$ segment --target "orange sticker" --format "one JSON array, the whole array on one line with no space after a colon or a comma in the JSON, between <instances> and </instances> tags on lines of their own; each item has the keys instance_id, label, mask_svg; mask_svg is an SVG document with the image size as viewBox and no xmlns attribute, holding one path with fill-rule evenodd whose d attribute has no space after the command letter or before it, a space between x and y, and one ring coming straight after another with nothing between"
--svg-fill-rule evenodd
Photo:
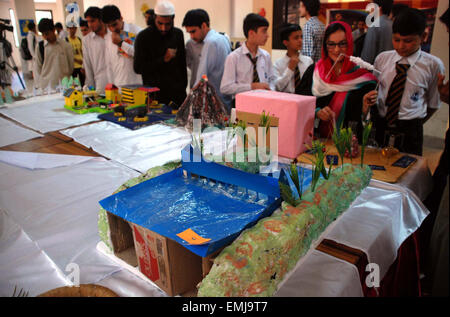
<instances>
[{"instance_id":1,"label":"orange sticker","mask_svg":"<svg viewBox=\"0 0 450 317\"><path fill-rule=\"evenodd\" d=\"M187 242L192 245L199 245L204 244L210 241L212 239L207 239L202 237L195 232L191 229L190 228L176 235Z\"/></svg>"}]
</instances>

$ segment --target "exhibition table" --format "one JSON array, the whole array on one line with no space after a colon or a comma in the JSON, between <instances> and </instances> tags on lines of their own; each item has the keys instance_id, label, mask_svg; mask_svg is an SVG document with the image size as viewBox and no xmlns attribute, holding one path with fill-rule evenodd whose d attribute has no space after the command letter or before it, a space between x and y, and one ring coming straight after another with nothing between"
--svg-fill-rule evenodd
<instances>
[{"instance_id":1,"label":"exhibition table","mask_svg":"<svg viewBox=\"0 0 450 317\"><path fill-rule=\"evenodd\" d=\"M16 286L29 292L32 297L56 287L73 284L68 266L72 263L77 264L80 270L81 283L94 283L108 287L121 296L167 296L153 284L138 277L97 251L96 246L99 241L97 226L98 201L108 196L127 180L150 168L178 158L176 151L191 141L191 136L181 129L165 125L158 124L135 131L130 131L108 122L101 122L73 127L93 120L89 117L65 120L63 124L44 127L27 117L28 111L18 109L34 109L35 103L31 102L0 111L10 118L20 118L19 122L35 130L45 132L71 128L63 131L62 139L68 138L48 147L29 147L29 151L55 153L69 145L87 155L89 150L78 144L92 148L105 158L84 157L65 155L32 155L25 153L0 152L0 295L10 296ZM362 296L368 294L361 276L361 271L353 264L323 252L319 246L325 238L361 251L367 258L367 262L378 264L381 278L388 275L402 245L412 237L428 213L421 202L428 193L431 182L431 176L425 159L418 157L418 161L400 180L398 184L389 184L373 180L344 214L331 224L281 284L276 296ZM46 97L51 101L49 108L41 113L56 114L56 100ZM56 134L47 133L44 138L23 142L29 145L43 139L55 139ZM212 144L223 139L223 134L210 135ZM20 143L6 148L20 151Z\"/></svg>"}]
</instances>

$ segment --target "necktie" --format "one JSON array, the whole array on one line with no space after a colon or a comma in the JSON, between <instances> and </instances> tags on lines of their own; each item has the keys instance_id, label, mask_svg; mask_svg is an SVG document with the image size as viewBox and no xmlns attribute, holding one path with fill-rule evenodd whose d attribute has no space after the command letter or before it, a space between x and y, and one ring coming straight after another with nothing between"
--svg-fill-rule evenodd
<instances>
[{"instance_id":1,"label":"necktie","mask_svg":"<svg viewBox=\"0 0 450 317\"><path fill-rule=\"evenodd\" d=\"M400 64L396 63L396 71L397 73L389 89L387 98L386 99L386 104L387 110L386 119L389 125L393 125L398 118L398 114L405 86L407 76L407 72L410 66L409 64Z\"/></svg>"},{"instance_id":2,"label":"necktie","mask_svg":"<svg viewBox=\"0 0 450 317\"><path fill-rule=\"evenodd\" d=\"M299 94L299 90L301 79L300 75L300 71L298 65L297 65L294 71L294 75L295 89L295 93L298 94Z\"/></svg>"},{"instance_id":3,"label":"necktie","mask_svg":"<svg viewBox=\"0 0 450 317\"><path fill-rule=\"evenodd\" d=\"M253 65L253 78L252 83L259 83L260 81L259 76L257 70L257 63L258 57L255 57L254 60L249 52L247 55L251 61Z\"/></svg>"}]
</instances>

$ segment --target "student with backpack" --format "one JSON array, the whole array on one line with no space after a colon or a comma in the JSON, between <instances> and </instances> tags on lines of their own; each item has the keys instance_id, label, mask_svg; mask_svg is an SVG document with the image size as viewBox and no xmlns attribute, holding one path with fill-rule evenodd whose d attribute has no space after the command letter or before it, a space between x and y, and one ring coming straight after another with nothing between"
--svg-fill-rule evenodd
<instances>
[{"instance_id":1,"label":"student with backpack","mask_svg":"<svg viewBox=\"0 0 450 317\"><path fill-rule=\"evenodd\" d=\"M37 72L40 77L36 87L44 89L49 86L55 88L63 78L71 75L73 71L74 60L73 51L71 45L64 40L57 38L55 31L55 27L52 20L44 18L39 22L38 29L42 33L44 40L40 42L36 48L36 68Z\"/></svg>"}]
</instances>

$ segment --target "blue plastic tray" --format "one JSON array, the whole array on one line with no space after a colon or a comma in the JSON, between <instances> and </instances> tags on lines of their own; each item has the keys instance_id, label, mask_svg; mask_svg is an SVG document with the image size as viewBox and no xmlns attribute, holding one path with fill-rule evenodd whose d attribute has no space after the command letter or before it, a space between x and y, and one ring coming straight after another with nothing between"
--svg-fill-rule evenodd
<instances>
[{"instance_id":1,"label":"blue plastic tray","mask_svg":"<svg viewBox=\"0 0 450 317\"><path fill-rule=\"evenodd\" d=\"M242 230L255 224L258 219L271 215L274 210L280 206L281 201L277 179L270 177L250 174L214 163L206 162L189 146L182 151L184 161L181 168L144 182L100 201L101 206L108 211L130 222L141 226L173 240L200 256L205 257L231 242L237 237ZM176 235L190 228L204 238L211 239L208 243L201 245L191 245ZM183 176L183 170L187 171L188 177ZM200 176L196 178L191 177L191 173ZM199 162L192 161L195 156Z\"/></svg>"}]
</instances>

